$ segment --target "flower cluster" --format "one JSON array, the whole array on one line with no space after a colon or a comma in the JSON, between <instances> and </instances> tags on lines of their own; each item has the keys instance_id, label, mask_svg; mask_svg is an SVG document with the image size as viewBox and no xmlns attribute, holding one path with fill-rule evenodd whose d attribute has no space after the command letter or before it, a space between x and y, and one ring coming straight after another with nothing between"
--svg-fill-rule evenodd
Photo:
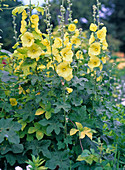
<instances>
[{"instance_id":1,"label":"flower cluster","mask_svg":"<svg viewBox=\"0 0 125 170\"><path fill-rule=\"evenodd\" d=\"M106 62L106 55L105 51L107 50L108 44L106 40L106 34L107 30L105 26L104 26L100 29L97 28L99 27L95 24L93 22L90 26L90 31L92 31L89 41L89 45L90 45L88 52L88 53L90 57L90 61L89 59L88 66L92 72L95 67L99 67L101 71L103 67L103 64L107 63Z\"/></svg>"},{"instance_id":2,"label":"flower cluster","mask_svg":"<svg viewBox=\"0 0 125 170\"><path fill-rule=\"evenodd\" d=\"M19 42L18 44L14 46L14 48L18 47L14 52L13 56L18 61L14 64L15 72L20 72L20 70L24 77L30 74L32 74L32 71L37 69L39 71L52 69L55 70L58 75L68 81L70 81L73 77L73 68L71 67L71 63L75 60L82 60L84 59L83 55L83 51L81 49L80 31L76 27L78 20L75 19L75 20L70 23L67 27L67 29L64 34L63 38L58 36L58 37L49 36L48 34L41 33L41 32L38 28L39 16L35 14L30 16L29 22L28 24L25 20L27 17L26 11L25 9L22 13L22 17L21 26L20 32L22 33L20 36L22 47L19 47ZM48 77L49 75L50 71L46 71L47 75Z\"/></svg>"}]
</instances>

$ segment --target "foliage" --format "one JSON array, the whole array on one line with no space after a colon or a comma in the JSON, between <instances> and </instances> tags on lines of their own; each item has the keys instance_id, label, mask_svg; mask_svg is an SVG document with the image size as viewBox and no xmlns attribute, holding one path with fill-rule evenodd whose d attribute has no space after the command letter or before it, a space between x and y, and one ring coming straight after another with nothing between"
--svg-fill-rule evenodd
<instances>
[{"instance_id":1,"label":"foliage","mask_svg":"<svg viewBox=\"0 0 125 170\"><path fill-rule=\"evenodd\" d=\"M68 23L66 26L64 22L65 9L62 3L60 10L60 25L58 31L52 32L52 25L50 21L49 3L47 1L44 9L33 5L16 7L12 12L15 15L20 14L22 15L20 34L17 42L13 47L14 51L12 55L6 55L1 53L1 60L0 85L1 89L0 104L0 137L0 154L0 163L2 170L6 167L10 169L17 165L25 168L25 162L29 164L34 168L39 169L78 169L116 169L123 168L125 163L124 154L124 142L125 138L124 133L125 126L124 115L124 108L115 105L112 95L113 87L110 72L104 71L106 60L108 53L107 49L108 45L106 41L106 34L107 30L105 26L101 24L98 17L100 4L99 1L93 10L98 13L94 17L94 21L90 26L89 36L81 30L83 29L77 29L77 20L72 20L72 12L70 8L69 12ZM41 32L39 28L39 15L32 15L32 9L37 9L43 16L43 9L46 16L47 34ZM68 0L68 7L72 6L70 0Z\"/></svg>"}]
</instances>

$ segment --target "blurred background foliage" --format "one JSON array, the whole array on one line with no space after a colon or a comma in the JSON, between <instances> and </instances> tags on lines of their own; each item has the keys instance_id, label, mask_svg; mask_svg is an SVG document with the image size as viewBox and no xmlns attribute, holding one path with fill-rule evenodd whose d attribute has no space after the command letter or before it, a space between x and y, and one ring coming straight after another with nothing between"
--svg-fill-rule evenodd
<instances>
[{"instance_id":1,"label":"blurred background foliage","mask_svg":"<svg viewBox=\"0 0 125 170\"><path fill-rule=\"evenodd\" d=\"M102 4L100 12L100 17L101 21L105 24L108 30L108 41L110 45L109 49L116 52L118 51L125 52L125 5L124 0L99 0ZM12 47L15 41L13 38L14 34L13 29L13 22L12 24L13 19L11 14L13 7L17 6L21 4L21 2L17 2L10 0L0 0L0 2L1 8L5 8L4 9L0 11L0 29L3 31L0 31L0 35L1 37L0 42L3 43L3 48L7 50L12 51ZM79 19L78 27L82 27L84 31L85 30L88 30L90 24L93 20L92 13L92 7L95 3L96 5L96 0L72 0L73 6L72 5L73 15L73 19ZM61 0L52 0L51 2L51 6L50 11L52 15L52 19L51 21L54 26L54 29L58 24L59 26L59 19L58 19L60 4L61 4ZM40 16L40 23L39 27L43 33L46 31L46 26L44 23L44 16ZM17 16L16 20L17 26L17 31L19 35L19 30L21 17ZM4 4L8 4L9 5L9 9L4 6ZM67 23L68 11L67 13L66 11L66 25Z\"/></svg>"}]
</instances>

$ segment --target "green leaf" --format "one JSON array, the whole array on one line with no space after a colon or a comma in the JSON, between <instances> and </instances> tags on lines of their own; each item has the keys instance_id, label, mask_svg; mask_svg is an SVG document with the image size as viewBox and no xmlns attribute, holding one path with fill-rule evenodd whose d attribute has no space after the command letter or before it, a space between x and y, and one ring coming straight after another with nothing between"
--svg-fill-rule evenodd
<instances>
[{"instance_id":1,"label":"green leaf","mask_svg":"<svg viewBox=\"0 0 125 170\"><path fill-rule=\"evenodd\" d=\"M79 130L80 131L84 130L83 129L83 127L81 123L77 122L75 122L77 127Z\"/></svg>"},{"instance_id":2,"label":"green leaf","mask_svg":"<svg viewBox=\"0 0 125 170\"><path fill-rule=\"evenodd\" d=\"M35 9L39 12L43 13L41 14L44 15L44 8L42 7L36 7Z\"/></svg>"},{"instance_id":3,"label":"green leaf","mask_svg":"<svg viewBox=\"0 0 125 170\"><path fill-rule=\"evenodd\" d=\"M27 8L29 7L26 6L18 6L20 7L16 7L13 11L12 9L12 14L16 16L16 13L20 14L21 13Z\"/></svg>"},{"instance_id":4,"label":"green leaf","mask_svg":"<svg viewBox=\"0 0 125 170\"><path fill-rule=\"evenodd\" d=\"M54 130L57 135L60 133L60 128L63 128L63 125L61 123L57 122L56 123L54 122L50 124L47 128L47 133L49 134Z\"/></svg>"},{"instance_id":5,"label":"green leaf","mask_svg":"<svg viewBox=\"0 0 125 170\"><path fill-rule=\"evenodd\" d=\"M28 134L32 134L32 133L36 132L36 128L34 127L30 127L28 130Z\"/></svg>"},{"instance_id":6,"label":"green leaf","mask_svg":"<svg viewBox=\"0 0 125 170\"><path fill-rule=\"evenodd\" d=\"M68 157L69 157L68 152L66 151L60 151L56 152L53 152L52 155L51 159L47 161L46 162L45 166L52 170L53 168L54 170L57 166L58 165L60 170L68 170L70 166L70 161Z\"/></svg>"},{"instance_id":7,"label":"green leaf","mask_svg":"<svg viewBox=\"0 0 125 170\"><path fill-rule=\"evenodd\" d=\"M75 134L80 130L73 128L70 130L70 136L74 135Z\"/></svg>"},{"instance_id":8,"label":"green leaf","mask_svg":"<svg viewBox=\"0 0 125 170\"><path fill-rule=\"evenodd\" d=\"M4 138L7 138L9 142L17 144L20 142L20 139L17 133L15 132L18 131L21 129L21 125L19 123L12 121L14 120L10 118L6 119L2 118L0 121L0 143L4 141Z\"/></svg>"},{"instance_id":9,"label":"green leaf","mask_svg":"<svg viewBox=\"0 0 125 170\"><path fill-rule=\"evenodd\" d=\"M12 152L15 153L22 153L24 149L23 145L21 144L16 144L12 145L11 149L12 147Z\"/></svg>"},{"instance_id":10,"label":"green leaf","mask_svg":"<svg viewBox=\"0 0 125 170\"><path fill-rule=\"evenodd\" d=\"M8 163L12 166L16 163L16 158L12 153L8 153L10 154L5 155L7 162Z\"/></svg>"},{"instance_id":11,"label":"green leaf","mask_svg":"<svg viewBox=\"0 0 125 170\"><path fill-rule=\"evenodd\" d=\"M41 108L40 108L36 111L35 115L40 115L44 113L45 111Z\"/></svg>"},{"instance_id":12,"label":"green leaf","mask_svg":"<svg viewBox=\"0 0 125 170\"><path fill-rule=\"evenodd\" d=\"M39 141L40 140L43 138L44 134L42 131L43 130L39 130L37 131L36 132L36 137Z\"/></svg>"},{"instance_id":13,"label":"green leaf","mask_svg":"<svg viewBox=\"0 0 125 170\"><path fill-rule=\"evenodd\" d=\"M26 151L31 150L32 150L32 154L36 156L37 155L41 153L42 152L45 157L50 158L51 158L51 154L49 150L48 149L49 145L50 147L51 141L49 140L43 140L37 141L39 140L34 140L30 142L27 142L26 145Z\"/></svg>"},{"instance_id":14,"label":"green leaf","mask_svg":"<svg viewBox=\"0 0 125 170\"><path fill-rule=\"evenodd\" d=\"M51 112L50 111L46 111L45 116L47 120L51 118Z\"/></svg>"},{"instance_id":15,"label":"green leaf","mask_svg":"<svg viewBox=\"0 0 125 170\"><path fill-rule=\"evenodd\" d=\"M22 54L26 54L28 50L27 48L18 48L17 51Z\"/></svg>"},{"instance_id":16,"label":"green leaf","mask_svg":"<svg viewBox=\"0 0 125 170\"><path fill-rule=\"evenodd\" d=\"M35 31L32 32L32 33L35 39L43 40L42 39L42 37Z\"/></svg>"},{"instance_id":17,"label":"green leaf","mask_svg":"<svg viewBox=\"0 0 125 170\"><path fill-rule=\"evenodd\" d=\"M58 146L58 150L64 149L65 147L65 143L60 141L59 140L57 144Z\"/></svg>"}]
</instances>

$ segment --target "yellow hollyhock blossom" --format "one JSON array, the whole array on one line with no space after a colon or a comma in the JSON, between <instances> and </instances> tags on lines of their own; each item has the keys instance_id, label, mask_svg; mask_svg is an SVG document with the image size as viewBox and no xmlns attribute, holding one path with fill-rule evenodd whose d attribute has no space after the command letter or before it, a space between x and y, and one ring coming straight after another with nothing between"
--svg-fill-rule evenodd
<instances>
[{"instance_id":1,"label":"yellow hollyhock blossom","mask_svg":"<svg viewBox=\"0 0 125 170\"><path fill-rule=\"evenodd\" d=\"M80 50L78 50L76 54L76 58L79 59L84 59L83 56L83 52Z\"/></svg>"},{"instance_id":2,"label":"yellow hollyhock blossom","mask_svg":"<svg viewBox=\"0 0 125 170\"><path fill-rule=\"evenodd\" d=\"M10 103L12 106L16 106L17 104L17 102L15 98L10 98L9 101L10 99Z\"/></svg>"},{"instance_id":3,"label":"yellow hollyhock blossom","mask_svg":"<svg viewBox=\"0 0 125 170\"><path fill-rule=\"evenodd\" d=\"M46 54L51 55L52 49L51 51L51 46L47 46L46 49L47 49Z\"/></svg>"},{"instance_id":4,"label":"yellow hollyhock blossom","mask_svg":"<svg viewBox=\"0 0 125 170\"><path fill-rule=\"evenodd\" d=\"M72 48L72 44L70 43L69 42L66 46L67 49L71 50Z\"/></svg>"},{"instance_id":5,"label":"yellow hollyhock blossom","mask_svg":"<svg viewBox=\"0 0 125 170\"><path fill-rule=\"evenodd\" d=\"M32 15L30 19L33 24L35 24L39 22L39 16L35 14L33 15Z\"/></svg>"},{"instance_id":6,"label":"yellow hollyhock blossom","mask_svg":"<svg viewBox=\"0 0 125 170\"><path fill-rule=\"evenodd\" d=\"M69 49L69 48L65 48L60 51L62 52L60 52L63 58L63 61L66 61L71 63L73 61L72 56L73 58L73 54L72 50Z\"/></svg>"},{"instance_id":7,"label":"yellow hollyhock blossom","mask_svg":"<svg viewBox=\"0 0 125 170\"><path fill-rule=\"evenodd\" d=\"M78 19L76 19L73 21L76 25L78 23Z\"/></svg>"},{"instance_id":8,"label":"yellow hollyhock blossom","mask_svg":"<svg viewBox=\"0 0 125 170\"><path fill-rule=\"evenodd\" d=\"M27 24L25 20L23 20L22 19L21 24L20 32L23 34L27 31L27 27L26 29Z\"/></svg>"},{"instance_id":9,"label":"yellow hollyhock blossom","mask_svg":"<svg viewBox=\"0 0 125 170\"><path fill-rule=\"evenodd\" d=\"M69 81L73 78L72 72L72 68L70 67L69 63L64 61L65 62L60 63L56 68L56 71L58 75L62 77L66 80Z\"/></svg>"},{"instance_id":10,"label":"yellow hollyhock blossom","mask_svg":"<svg viewBox=\"0 0 125 170\"><path fill-rule=\"evenodd\" d=\"M75 36L72 36L71 41L72 46L74 43L75 47L74 45L75 48L79 47L81 43L80 39Z\"/></svg>"},{"instance_id":11,"label":"yellow hollyhock blossom","mask_svg":"<svg viewBox=\"0 0 125 170\"><path fill-rule=\"evenodd\" d=\"M66 88L66 89L68 93L72 93L73 89L71 88Z\"/></svg>"},{"instance_id":12,"label":"yellow hollyhock blossom","mask_svg":"<svg viewBox=\"0 0 125 170\"><path fill-rule=\"evenodd\" d=\"M34 43L34 39L33 34L29 32L25 32L23 36L21 38L23 46L24 47L31 47Z\"/></svg>"},{"instance_id":13,"label":"yellow hollyhock blossom","mask_svg":"<svg viewBox=\"0 0 125 170\"><path fill-rule=\"evenodd\" d=\"M69 43L69 39L68 35L70 35L66 32L64 35L64 44L65 46Z\"/></svg>"},{"instance_id":14,"label":"yellow hollyhock blossom","mask_svg":"<svg viewBox=\"0 0 125 170\"><path fill-rule=\"evenodd\" d=\"M62 39L60 38L55 38L54 42L54 46L57 48L63 47L62 46Z\"/></svg>"},{"instance_id":15,"label":"yellow hollyhock blossom","mask_svg":"<svg viewBox=\"0 0 125 170\"><path fill-rule=\"evenodd\" d=\"M99 69L100 67L100 71L102 71L103 67L103 64L100 64Z\"/></svg>"},{"instance_id":16,"label":"yellow hollyhock blossom","mask_svg":"<svg viewBox=\"0 0 125 170\"><path fill-rule=\"evenodd\" d=\"M94 33L97 29L98 28L96 24L91 23L90 27L90 31L94 31Z\"/></svg>"},{"instance_id":17,"label":"yellow hollyhock blossom","mask_svg":"<svg viewBox=\"0 0 125 170\"><path fill-rule=\"evenodd\" d=\"M100 53L101 48L100 47L100 43L98 42L94 42L96 43L91 44L89 48L88 54L91 56L95 55L99 55Z\"/></svg>"},{"instance_id":18,"label":"yellow hollyhock blossom","mask_svg":"<svg viewBox=\"0 0 125 170\"><path fill-rule=\"evenodd\" d=\"M28 48L28 52L27 53L28 57L33 58L31 59L38 58L41 54L42 52L40 47L36 44L35 43L30 47Z\"/></svg>"},{"instance_id":19,"label":"yellow hollyhock blossom","mask_svg":"<svg viewBox=\"0 0 125 170\"><path fill-rule=\"evenodd\" d=\"M59 64L62 60L62 56L59 55L61 54L57 54L54 59L58 61Z\"/></svg>"},{"instance_id":20,"label":"yellow hollyhock blossom","mask_svg":"<svg viewBox=\"0 0 125 170\"><path fill-rule=\"evenodd\" d=\"M35 30L38 34L42 35L42 33L38 28L38 24L35 25Z\"/></svg>"},{"instance_id":21,"label":"yellow hollyhock blossom","mask_svg":"<svg viewBox=\"0 0 125 170\"><path fill-rule=\"evenodd\" d=\"M102 76L98 76L100 77L97 77L96 81L99 82L97 81L102 81Z\"/></svg>"},{"instance_id":22,"label":"yellow hollyhock blossom","mask_svg":"<svg viewBox=\"0 0 125 170\"><path fill-rule=\"evenodd\" d=\"M57 56L59 53L59 51L53 44L52 48L52 52L54 56Z\"/></svg>"},{"instance_id":23,"label":"yellow hollyhock blossom","mask_svg":"<svg viewBox=\"0 0 125 170\"><path fill-rule=\"evenodd\" d=\"M102 49L105 50L106 50L108 46L108 44L106 40L104 39L102 42L102 46L103 44Z\"/></svg>"},{"instance_id":24,"label":"yellow hollyhock blossom","mask_svg":"<svg viewBox=\"0 0 125 170\"><path fill-rule=\"evenodd\" d=\"M91 60L88 61L88 65L90 68L91 69L93 70L93 68L98 67L99 67L101 63L99 58L97 57L93 57L89 59Z\"/></svg>"},{"instance_id":25,"label":"yellow hollyhock blossom","mask_svg":"<svg viewBox=\"0 0 125 170\"><path fill-rule=\"evenodd\" d=\"M76 25L75 24L71 24L68 26L68 30L71 32L75 31L76 27Z\"/></svg>"},{"instance_id":26,"label":"yellow hollyhock blossom","mask_svg":"<svg viewBox=\"0 0 125 170\"><path fill-rule=\"evenodd\" d=\"M105 28L107 27L103 27L102 29L97 31L97 39L98 37L101 41L105 40L106 36L107 29Z\"/></svg>"},{"instance_id":27,"label":"yellow hollyhock blossom","mask_svg":"<svg viewBox=\"0 0 125 170\"><path fill-rule=\"evenodd\" d=\"M92 33L89 40L89 44L92 44L95 40L94 34Z\"/></svg>"},{"instance_id":28,"label":"yellow hollyhock blossom","mask_svg":"<svg viewBox=\"0 0 125 170\"><path fill-rule=\"evenodd\" d=\"M101 59L104 65L106 62L106 57L102 57Z\"/></svg>"},{"instance_id":29,"label":"yellow hollyhock blossom","mask_svg":"<svg viewBox=\"0 0 125 170\"><path fill-rule=\"evenodd\" d=\"M27 18L27 14L25 9L22 14L22 20L25 20Z\"/></svg>"},{"instance_id":30,"label":"yellow hollyhock blossom","mask_svg":"<svg viewBox=\"0 0 125 170\"><path fill-rule=\"evenodd\" d=\"M50 44L50 43L47 39L43 39L42 42L43 45L45 46L49 46Z\"/></svg>"},{"instance_id":31,"label":"yellow hollyhock blossom","mask_svg":"<svg viewBox=\"0 0 125 170\"><path fill-rule=\"evenodd\" d=\"M74 36L78 37L79 35L79 30L77 28L75 31L75 35Z\"/></svg>"}]
</instances>

